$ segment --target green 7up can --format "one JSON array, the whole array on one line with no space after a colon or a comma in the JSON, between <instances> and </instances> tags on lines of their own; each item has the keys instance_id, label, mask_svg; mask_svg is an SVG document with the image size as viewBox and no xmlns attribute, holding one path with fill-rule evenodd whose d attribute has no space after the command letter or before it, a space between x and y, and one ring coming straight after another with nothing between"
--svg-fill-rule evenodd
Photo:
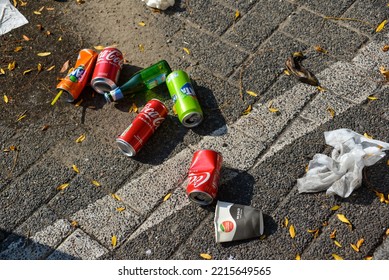
<instances>
[{"instance_id":1,"label":"green 7up can","mask_svg":"<svg viewBox=\"0 0 389 280\"><path fill-rule=\"evenodd\" d=\"M181 70L176 70L169 74L166 79L167 88L168 88L170 95L173 100L176 112L178 116L180 122L186 127L191 128L196 126L200 124L203 119L203 113L197 98L189 77L187 73Z\"/></svg>"}]
</instances>

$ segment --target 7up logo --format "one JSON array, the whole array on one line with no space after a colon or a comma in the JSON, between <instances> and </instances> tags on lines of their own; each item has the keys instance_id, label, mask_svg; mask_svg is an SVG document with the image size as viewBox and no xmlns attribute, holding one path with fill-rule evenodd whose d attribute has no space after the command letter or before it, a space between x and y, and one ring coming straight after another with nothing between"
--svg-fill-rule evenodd
<instances>
[{"instance_id":1,"label":"7up logo","mask_svg":"<svg viewBox=\"0 0 389 280\"><path fill-rule=\"evenodd\" d=\"M195 96L195 92L191 84L189 82L187 83L186 83L182 86L180 90L183 94L188 95Z\"/></svg>"}]
</instances>

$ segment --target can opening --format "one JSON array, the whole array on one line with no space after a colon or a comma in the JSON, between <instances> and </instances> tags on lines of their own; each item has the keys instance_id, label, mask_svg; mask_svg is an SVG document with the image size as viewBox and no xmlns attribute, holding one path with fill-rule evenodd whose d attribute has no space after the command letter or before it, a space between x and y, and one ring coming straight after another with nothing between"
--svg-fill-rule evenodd
<instances>
[{"instance_id":1,"label":"can opening","mask_svg":"<svg viewBox=\"0 0 389 280\"><path fill-rule=\"evenodd\" d=\"M96 79L93 81L92 82L92 86L95 91L101 94L103 94L106 92L108 92L116 88L117 86L111 81L107 79L101 78L100 79Z\"/></svg>"},{"instance_id":2,"label":"can opening","mask_svg":"<svg viewBox=\"0 0 389 280\"><path fill-rule=\"evenodd\" d=\"M183 125L187 127L194 127L200 124L203 118L201 114L197 112L192 112L184 117L182 121Z\"/></svg>"},{"instance_id":3,"label":"can opening","mask_svg":"<svg viewBox=\"0 0 389 280\"><path fill-rule=\"evenodd\" d=\"M198 204L203 205L203 206L208 205L212 203L213 199L209 194L201 191L194 191L190 193L188 197L189 197L189 199Z\"/></svg>"},{"instance_id":4,"label":"can opening","mask_svg":"<svg viewBox=\"0 0 389 280\"><path fill-rule=\"evenodd\" d=\"M116 139L117 144L120 151L127 156L132 157L133 155L134 157L136 153L132 146L126 142L120 139Z\"/></svg>"}]
</instances>

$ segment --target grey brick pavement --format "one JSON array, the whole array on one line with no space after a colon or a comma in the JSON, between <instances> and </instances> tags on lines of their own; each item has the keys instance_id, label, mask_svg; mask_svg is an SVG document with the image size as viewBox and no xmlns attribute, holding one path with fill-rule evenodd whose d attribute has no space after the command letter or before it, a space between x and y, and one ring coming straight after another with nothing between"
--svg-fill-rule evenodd
<instances>
[{"instance_id":1,"label":"grey brick pavement","mask_svg":"<svg viewBox=\"0 0 389 280\"><path fill-rule=\"evenodd\" d=\"M130 103L103 105L101 101L93 103L96 109L60 104L27 125L1 122L0 144L2 151L15 144L20 150L3 152L1 159L0 206L3 211L0 216L0 259L198 259L200 253L209 253L216 259L294 259L297 253L304 259L330 259L335 252L347 259L362 259L368 256L378 259L388 259L385 231L389 227L387 208L365 184L348 199L326 197L324 193L299 195L295 187L296 179L303 176L306 165L316 152L328 153L322 132L346 126L360 133L366 132L378 139L389 142L388 101L387 87L378 71L380 66L389 67L388 55L380 50L388 41L388 33L374 34L375 27L387 17L386 1L354 1L348 0L326 3L322 1L275 1L177 1L176 6L161 14L153 13L140 2L119 1L102 13L106 2L100 0L75 7L74 3L55 3L77 13L96 11L88 23L81 18L72 19L76 29L79 22L92 31L94 21L107 20L106 28L84 38L86 46L117 43L131 60L143 67L145 63L162 58L168 60L173 68L184 68L190 73L205 114L204 124L192 131L182 127L172 112L136 158L127 158L118 152L113 139L130 124L135 115L127 113ZM185 177L193 151L206 148L216 149L223 154L224 162L218 199L251 205L265 212L266 238L223 244L214 243L213 206L199 207L188 201L185 194ZM317 75L326 92L300 83L283 73L285 60L293 51L305 51L307 58L302 63ZM131 13L134 25L141 20L146 21L146 28L135 27L130 35L113 16L127 16ZM148 39L154 43L154 54L133 55L136 44ZM337 220L331 208L335 203L342 206L336 213L343 213L351 220L355 228L352 232ZM371 182L388 190L384 174L369 168ZM287 217L296 228L297 236L293 240L281 223ZM365 243L357 254L349 245L364 237ZM336 247L328 235L335 229L342 248ZM41 127L56 118L56 125L43 132ZM324 16L357 18L361 21L328 19ZM75 144L75 139L83 133L87 136L84 142ZM57 191L56 187L63 183L70 183L64 191ZM319 45L329 54L315 52L313 47ZM106 31L115 25L120 37ZM316 239L307 229L318 229L320 233ZM268 110L269 101L279 112L274 114ZM69 15L60 10L61 20L68 21ZM250 114L241 115L248 105L253 105ZM388 171L383 160L377 170ZM257 97L246 95L245 90L257 92ZM75 163L81 172L76 174L71 168ZM373 94L379 98L368 102L367 97ZM98 180L102 186L92 185L91 180ZM117 238L116 247L112 246L112 236ZM191 50L189 55L182 51L184 46ZM233 19L238 8L241 17ZM172 196L166 201L162 200L169 192ZM333 118L328 108L336 111ZM17 164L12 168L17 153Z\"/></svg>"}]
</instances>

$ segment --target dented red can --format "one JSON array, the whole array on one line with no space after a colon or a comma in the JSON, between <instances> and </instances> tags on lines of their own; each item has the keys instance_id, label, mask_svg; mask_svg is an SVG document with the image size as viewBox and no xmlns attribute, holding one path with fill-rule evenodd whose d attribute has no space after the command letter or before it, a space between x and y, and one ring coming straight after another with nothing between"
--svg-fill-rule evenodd
<instances>
[{"instance_id":1,"label":"dented red can","mask_svg":"<svg viewBox=\"0 0 389 280\"><path fill-rule=\"evenodd\" d=\"M142 148L147 141L155 131L165 119L168 113L168 110L164 104L160 100L156 99L152 99L147 103L141 111L136 117L131 124L116 140L116 142L120 150L126 155L131 157L136 155L138 151Z\"/></svg>"},{"instance_id":2,"label":"dented red can","mask_svg":"<svg viewBox=\"0 0 389 280\"><path fill-rule=\"evenodd\" d=\"M208 205L212 203L217 196L219 179L223 160L221 154L213 150L199 150L194 153L191 164L189 170L188 179L188 183L186 191L189 199L194 202L201 205Z\"/></svg>"}]
</instances>

